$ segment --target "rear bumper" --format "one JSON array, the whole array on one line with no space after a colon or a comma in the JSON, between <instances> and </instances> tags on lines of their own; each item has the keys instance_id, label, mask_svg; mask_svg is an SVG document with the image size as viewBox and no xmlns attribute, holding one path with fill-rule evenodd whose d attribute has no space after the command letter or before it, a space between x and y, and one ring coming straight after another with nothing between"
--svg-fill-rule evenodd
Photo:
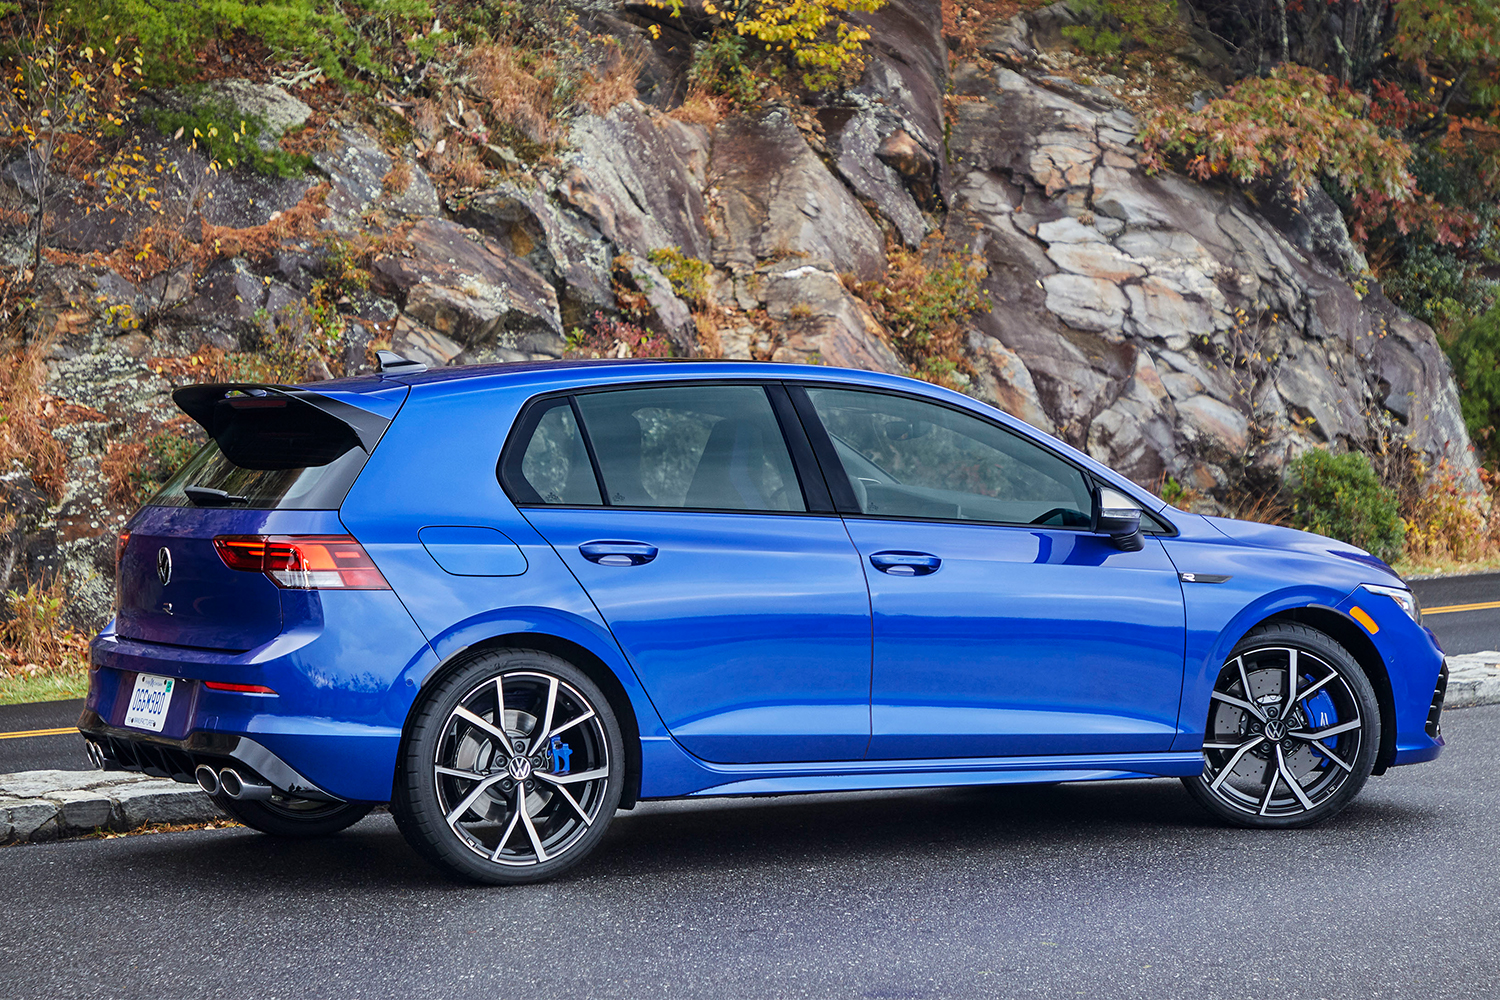
<instances>
[{"instance_id":1,"label":"rear bumper","mask_svg":"<svg viewBox=\"0 0 1500 1000\"><path fill-rule=\"evenodd\" d=\"M194 768L206 764L217 770L231 766L248 776L254 776L281 792L297 797L330 801L344 801L306 778L265 747L249 737L217 732L197 731L182 740L106 724L96 711L86 708L77 725L105 770L135 771L188 783L194 782Z\"/></svg>"},{"instance_id":2,"label":"rear bumper","mask_svg":"<svg viewBox=\"0 0 1500 1000\"><path fill-rule=\"evenodd\" d=\"M388 801L402 729L417 688L414 678L425 676L435 663L435 655L391 591L327 591L302 597L312 606L299 627L287 630L265 645L243 652L197 649L123 638L109 628L91 643L91 683L80 730L97 739L113 760L176 775L191 775L192 765L233 759L249 767L270 784L292 792L257 763L275 772L280 761L283 779L340 801ZM126 711L138 673L173 677L178 681L159 733L125 726ZM209 689L204 682L265 686L274 694Z\"/></svg>"}]
</instances>

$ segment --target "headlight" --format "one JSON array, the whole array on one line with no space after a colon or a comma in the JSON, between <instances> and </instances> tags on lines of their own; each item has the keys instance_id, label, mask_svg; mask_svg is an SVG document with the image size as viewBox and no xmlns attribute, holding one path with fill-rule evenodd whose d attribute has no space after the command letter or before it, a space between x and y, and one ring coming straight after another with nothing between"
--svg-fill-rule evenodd
<instances>
[{"instance_id":1,"label":"headlight","mask_svg":"<svg viewBox=\"0 0 1500 1000\"><path fill-rule=\"evenodd\" d=\"M1393 587L1365 584L1362 588L1372 593L1388 597L1400 606L1414 622L1421 624L1421 611L1420 606L1414 594L1408 589Z\"/></svg>"}]
</instances>

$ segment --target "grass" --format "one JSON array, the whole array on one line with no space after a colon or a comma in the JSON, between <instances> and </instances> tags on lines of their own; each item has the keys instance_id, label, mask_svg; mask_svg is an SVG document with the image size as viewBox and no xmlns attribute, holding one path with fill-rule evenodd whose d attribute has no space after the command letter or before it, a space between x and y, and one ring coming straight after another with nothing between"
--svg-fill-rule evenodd
<instances>
[{"instance_id":1,"label":"grass","mask_svg":"<svg viewBox=\"0 0 1500 1000\"><path fill-rule=\"evenodd\" d=\"M20 675L0 674L0 705L9 705L77 699L85 696L88 688L88 673L86 667L74 670L36 675Z\"/></svg>"}]
</instances>

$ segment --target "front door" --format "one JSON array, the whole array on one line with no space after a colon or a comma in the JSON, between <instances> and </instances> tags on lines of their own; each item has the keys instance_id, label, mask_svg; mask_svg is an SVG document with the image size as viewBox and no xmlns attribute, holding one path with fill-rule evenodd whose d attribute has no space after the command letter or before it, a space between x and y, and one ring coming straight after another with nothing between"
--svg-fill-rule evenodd
<instances>
[{"instance_id":1,"label":"front door","mask_svg":"<svg viewBox=\"0 0 1500 1000\"><path fill-rule=\"evenodd\" d=\"M525 417L507 482L526 516L568 564L605 618L673 736L691 753L714 762L772 762L858 759L869 742L870 612L861 561L836 513L811 513L768 391L763 386L719 384L617 389L549 400ZM785 421L793 434L803 433L793 417Z\"/></svg>"},{"instance_id":2,"label":"front door","mask_svg":"<svg viewBox=\"0 0 1500 1000\"><path fill-rule=\"evenodd\" d=\"M1090 482L1078 468L1038 444L974 414L897 394L808 387L806 394L850 483L859 512L845 520L866 567L873 612L872 759L901 759L1121 753L1168 750L1174 736L1183 675L1184 615L1180 582L1158 539L1148 536L1141 551L1127 552L1089 531Z\"/></svg>"}]
</instances>

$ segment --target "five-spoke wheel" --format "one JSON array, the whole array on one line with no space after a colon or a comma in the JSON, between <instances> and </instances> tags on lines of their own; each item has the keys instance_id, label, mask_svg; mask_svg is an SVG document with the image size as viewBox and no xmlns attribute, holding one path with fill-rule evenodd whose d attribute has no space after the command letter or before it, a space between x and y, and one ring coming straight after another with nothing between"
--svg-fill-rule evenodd
<instances>
[{"instance_id":1,"label":"five-spoke wheel","mask_svg":"<svg viewBox=\"0 0 1500 1000\"><path fill-rule=\"evenodd\" d=\"M1203 775L1183 780L1189 791L1206 807L1229 822L1256 827L1297 827L1319 822L1339 811L1357 794L1371 772L1380 741L1379 709L1370 682L1353 658L1327 635L1302 625L1276 623L1256 629L1240 642L1223 666L1213 689L1205 733Z\"/></svg>"},{"instance_id":2,"label":"five-spoke wheel","mask_svg":"<svg viewBox=\"0 0 1500 1000\"><path fill-rule=\"evenodd\" d=\"M623 746L618 726L602 693L584 673L558 657L536 651L502 650L474 659L434 687L418 708L407 737L393 807L402 830L414 847L440 866L463 877L504 885L547 878L579 861L598 840L616 808L623 785Z\"/></svg>"}]
</instances>

